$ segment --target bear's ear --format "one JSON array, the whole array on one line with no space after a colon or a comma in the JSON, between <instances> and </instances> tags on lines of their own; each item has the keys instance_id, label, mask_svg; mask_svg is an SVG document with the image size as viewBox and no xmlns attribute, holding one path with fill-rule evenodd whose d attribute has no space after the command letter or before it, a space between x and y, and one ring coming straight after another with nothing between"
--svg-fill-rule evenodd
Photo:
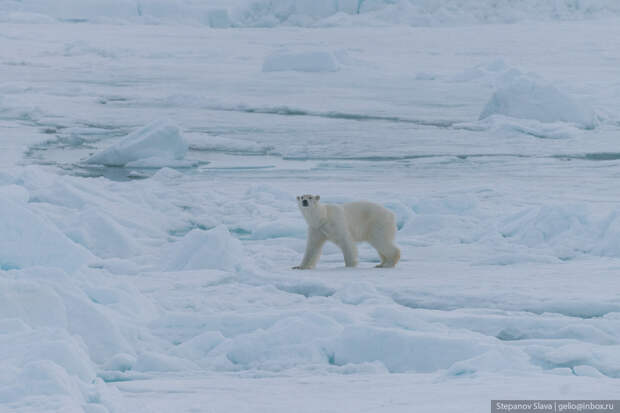
<instances>
[{"instance_id":1,"label":"bear's ear","mask_svg":"<svg viewBox=\"0 0 620 413\"><path fill-rule=\"evenodd\" d=\"M300 200L300 196L295 197L298 199L296 200Z\"/></svg>"},{"instance_id":2,"label":"bear's ear","mask_svg":"<svg viewBox=\"0 0 620 413\"><path fill-rule=\"evenodd\" d=\"M317 195L315 196L317 201L320 200L320 195Z\"/></svg>"}]
</instances>

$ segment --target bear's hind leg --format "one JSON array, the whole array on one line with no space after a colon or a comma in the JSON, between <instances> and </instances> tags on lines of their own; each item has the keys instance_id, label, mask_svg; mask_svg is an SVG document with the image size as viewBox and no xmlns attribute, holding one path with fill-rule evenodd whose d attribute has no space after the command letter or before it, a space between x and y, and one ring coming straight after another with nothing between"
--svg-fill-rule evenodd
<instances>
[{"instance_id":1,"label":"bear's hind leg","mask_svg":"<svg viewBox=\"0 0 620 413\"><path fill-rule=\"evenodd\" d=\"M399 262L401 255L400 249L393 244L391 245L392 249L392 253L389 259L384 266L385 267L393 267Z\"/></svg>"},{"instance_id":2,"label":"bear's hind leg","mask_svg":"<svg viewBox=\"0 0 620 413\"><path fill-rule=\"evenodd\" d=\"M377 251L381 258L381 263L376 267L385 268L389 268L393 267L397 264L400 259L400 250L394 245L393 241L384 234L378 233L380 234L373 234L374 236L368 241Z\"/></svg>"},{"instance_id":3,"label":"bear's hind leg","mask_svg":"<svg viewBox=\"0 0 620 413\"><path fill-rule=\"evenodd\" d=\"M382 260L381 264L380 264L375 267L384 268L392 268L397 264L400 259L400 251L398 247L391 243L387 245L381 245L379 250L378 246L373 245L377 250Z\"/></svg>"},{"instance_id":4,"label":"bear's hind leg","mask_svg":"<svg viewBox=\"0 0 620 413\"><path fill-rule=\"evenodd\" d=\"M375 266L375 268L380 268L384 267L387 260L387 258L380 252L378 252L379 255L381 259L381 263Z\"/></svg>"}]
</instances>

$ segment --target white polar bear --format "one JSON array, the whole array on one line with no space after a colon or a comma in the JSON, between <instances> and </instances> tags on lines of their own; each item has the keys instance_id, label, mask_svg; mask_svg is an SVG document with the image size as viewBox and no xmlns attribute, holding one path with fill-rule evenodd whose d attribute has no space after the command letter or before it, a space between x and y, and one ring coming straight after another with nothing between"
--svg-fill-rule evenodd
<instances>
[{"instance_id":1,"label":"white polar bear","mask_svg":"<svg viewBox=\"0 0 620 413\"><path fill-rule=\"evenodd\" d=\"M305 254L300 265L292 269L309 269L314 268L320 256L323 245L328 240L339 246L343 253L346 267L355 267L358 262L357 242L368 242L376 249L381 258L381 263L376 267L394 267L400 258L400 250L394 243L396 228L394 214L380 205L369 202L352 202L341 205L319 204L320 196L304 195L297 197L299 207L308 225L308 236Z\"/></svg>"}]
</instances>

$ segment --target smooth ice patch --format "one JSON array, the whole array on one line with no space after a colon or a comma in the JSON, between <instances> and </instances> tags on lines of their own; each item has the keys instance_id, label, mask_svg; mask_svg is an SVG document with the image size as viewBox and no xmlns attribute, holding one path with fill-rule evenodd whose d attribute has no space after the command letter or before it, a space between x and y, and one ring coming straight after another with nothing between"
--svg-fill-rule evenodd
<instances>
[{"instance_id":1,"label":"smooth ice patch","mask_svg":"<svg viewBox=\"0 0 620 413\"><path fill-rule=\"evenodd\" d=\"M324 51L311 51L307 52L292 53L288 52L280 52L267 56L264 61L262 68L263 72L292 71L307 72L333 72L338 70L338 65L332 53Z\"/></svg>"}]
</instances>

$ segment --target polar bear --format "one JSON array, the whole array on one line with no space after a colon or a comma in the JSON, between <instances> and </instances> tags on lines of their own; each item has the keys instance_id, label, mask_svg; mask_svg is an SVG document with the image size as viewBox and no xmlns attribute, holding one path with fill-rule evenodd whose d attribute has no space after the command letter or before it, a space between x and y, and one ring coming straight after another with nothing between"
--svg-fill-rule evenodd
<instances>
[{"instance_id":1,"label":"polar bear","mask_svg":"<svg viewBox=\"0 0 620 413\"><path fill-rule=\"evenodd\" d=\"M396 228L394 214L382 206L371 202L352 202L341 205L321 204L319 195L303 195L297 197L298 205L308 225L308 236L305 254L300 265L292 269L309 269L314 268L319 258L325 241L330 241L339 246L343 253L346 267L355 267L358 262L357 242L368 242L376 249L381 258L381 263L375 267L394 267L400 258L400 250L394 243Z\"/></svg>"}]
</instances>

